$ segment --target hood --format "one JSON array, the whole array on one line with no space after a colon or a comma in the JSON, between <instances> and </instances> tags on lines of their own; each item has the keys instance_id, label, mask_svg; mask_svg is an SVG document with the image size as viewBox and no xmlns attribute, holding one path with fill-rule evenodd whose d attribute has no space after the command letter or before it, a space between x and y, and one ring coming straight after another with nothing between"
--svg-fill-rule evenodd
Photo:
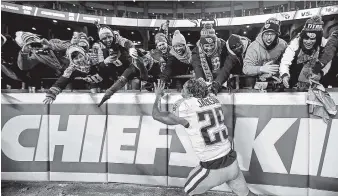
<instances>
[{"instance_id":1,"label":"hood","mask_svg":"<svg viewBox=\"0 0 338 196\"><path fill-rule=\"evenodd\" d=\"M260 44L258 45L261 45L265 50L266 48L266 47L262 39L262 32L258 34L255 40Z\"/></svg>"}]
</instances>

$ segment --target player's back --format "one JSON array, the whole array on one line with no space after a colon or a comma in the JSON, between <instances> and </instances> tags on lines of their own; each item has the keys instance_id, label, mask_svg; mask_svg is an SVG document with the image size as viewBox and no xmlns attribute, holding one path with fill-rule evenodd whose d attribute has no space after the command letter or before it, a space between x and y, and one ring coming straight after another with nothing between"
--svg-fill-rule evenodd
<instances>
[{"instance_id":1,"label":"player's back","mask_svg":"<svg viewBox=\"0 0 338 196\"><path fill-rule=\"evenodd\" d=\"M231 144L228 138L228 132L227 128L224 123L224 118L222 107L220 102L216 96L209 96L205 98L195 98L193 97L177 101L173 109L177 116L184 118L188 121L190 126L186 129L191 141L193 147L197 155L201 161L207 161L216 159L224 156L230 152L231 148Z\"/></svg>"}]
</instances>

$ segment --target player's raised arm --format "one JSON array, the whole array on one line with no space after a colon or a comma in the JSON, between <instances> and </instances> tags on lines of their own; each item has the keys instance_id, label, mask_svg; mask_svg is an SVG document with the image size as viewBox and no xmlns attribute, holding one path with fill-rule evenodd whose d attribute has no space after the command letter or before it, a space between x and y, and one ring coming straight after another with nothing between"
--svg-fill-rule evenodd
<instances>
[{"instance_id":1,"label":"player's raised arm","mask_svg":"<svg viewBox=\"0 0 338 196\"><path fill-rule=\"evenodd\" d=\"M165 86L165 84L164 82L160 80L157 85L154 83L156 97L155 102L153 106L153 110L152 113L153 119L168 125L179 125L179 124L187 128L189 127L189 122L183 118L178 117L172 113L167 111L162 111L160 110L161 102L161 98L163 94L163 90Z\"/></svg>"}]
</instances>

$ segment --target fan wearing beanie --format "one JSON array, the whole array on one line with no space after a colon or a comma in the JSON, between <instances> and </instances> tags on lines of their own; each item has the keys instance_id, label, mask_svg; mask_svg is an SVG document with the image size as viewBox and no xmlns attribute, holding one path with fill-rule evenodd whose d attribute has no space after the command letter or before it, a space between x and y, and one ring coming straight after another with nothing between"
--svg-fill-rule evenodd
<instances>
[{"instance_id":1,"label":"fan wearing beanie","mask_svg":"<svg viewBox=\"0 0 338 196\"><path fill-rule=\"evenodd\" d=\"M202 77L208 82L214 81L214 77L219 71L225 60L225 55L222 55L222 51L224 51L226 47L226 42L222 39L217 37L215 31L212 26L212 24L205 24L200 34L200 40L198 40L195 47L192 52L192 63L194 70L196 79Z\"/></svg>"},{"instance_id":2,"label":"fan wearing beanie","mask_svg":"<svg viewBox=\"0 0 338 196\"><path fill-rule=\"evenodd\" d=\"M252 43L247 50L244 60L243 71L244 74L247 75L259 77L260 80L264 81L268 78L270 78L274 75L278 73L280 59L287 46L287 44L283 39L279 38L280 34L280 25L281 25L279 20L275 18L269 18L265 23L260 32Z\"/></svg>"},{"instance_id":3,"label":"fan wearing beanie","mask_svg":"<svg viewBox=\"0 0 338 196\"><path fill-rule=\"evenodd\" d=\"M283 85L287 88L292 88L294 87L301 91L305 91L310 87L309 79L311 79L319 81L320 77L327 73L328 68L331 66L331 62L329 62L325 65L316 68L316 63L318 67L318 59L324 48L326 40L323 36L323 26L324 24L320 16L314 16L307 20L301 32L291 41L283 55L280 66L279 72L283 81Z\"/></svg>"},{"instance_id":4,"label":"fan wearing beanie","mask_svg":"<svg viewBox=\"0 0 338 196\"><path fill-rule=\"evenodd\" d=\"M200 40L197 42L197 46L193 49L192 54L192 63L195 74L195 78L202 78L209 83L209 90L215 94L219 92L223 84L229 77L230 73L236 72L241 73L241 69L243 62L243 55L246 51L247 48L251 41L245 37L239 36L234 34L230 36L227 42L222 39L217 37L216 33L211 24L205 24L200 34Z\"/></svg>"},{"instance_id":5,"label":"fan wearing beanie","mask_svg":"<svg viewBox=\"0 0 338 196\"><path fill-rule=\"evenodd\" d=\"M69 41L64 41L57 39L53 39L49 40L39 37L39 35L28 32L20 31L16 32L16 36L15 40L17 44L21 47L21 51L19 52L18 61L18 65L21 70L30 70L36 66L37 64L41 63L55 70L57 74L60 74L61 72L68 64L64 64L64 59L62 59L67 49L71 45Z\"/></svg>"},{"instance_id":6,"label":"fan wearing beanie","mask_svg":"<svg viewBox=\"0 0 338 196\"><path fill-rule=\"evenodd\" d=\"M180 32L181 31L177 30L174 33L172 40L172 46L168 56L168 60L166 65L160 76L161 81L167 82L172 76L188 74L190 69L191 69L192 55L190 48L187 46L185 38Z\"/></svg>"},{"instance_id":7,"label":"fan wearing beanie","mask_svg":"<svg viewBox=\"0 0 338 196\"><path fill-rule=\"evenodd\" d=\"M56 96L64 90L66 86L76 78L81 79L91 84L91 86L102 81L108 78L107 74L108 72L97 67L90 57L89 52L89 44L87 35L83 33L78 34L74 33L75 37L73 37L72 42L73 44L69 46L66 52L66 56L69 60L69 65L65 71L64 71L62 76L58 78L58 80L53 84L51 88L46 91L46 97L43 102L46 104L51 104L56 98Z\"/></svg>"},{"instance_id":8,"label":"fan wearing beanie","mask_svg":"<svg viewBox=\"0 0 338 196\"><path fill-rule=\"evenodd\" d=\"M228 39L226 42L226 48L223 48L222 55L225 55L225 60L224 64L220 69L219 73L218 73L216 78L209 87L209 92L210 92L216 95L221 90L222 86L228 79L230 75L230 74L243 75L242 69L243 67L243 59L245 55L247 49L251 42L247 37L242 36L234 34L232 34Z\"/></svg>"},{"instance_id":9,"label":"fan wearing beanie","mask_svg":"<svg viewBox=\"0 0 338 196\"><path fill-rule=\"evenodd\" d=\"M59 76L65 68L69 65L69 61L65 56L67 48L71 45L69 40L52 39L48 40L42 37L41 39L39 35L29 32L19 31L16 34L15 41L21 49L18 54L17 63L19 68L24 71L29 71L30 75L32 79L32 86L28 86L30 90L32 87L39 88L41 85L41 78Z\"/></svg>"},{"instance_id":10,"label":"fan wearing beanie","mask_svg":"<svg viewBox=\"0 0 338 196\"><path fill-rule=\"evenodd\" d=\"M105 64L106 66L110 66L119 67L118 69L119 75L132 63L133 59L137 59L138 55L133 42L121 36L118 31L114 31L108 26L99 24L97 20L94 24L98 27L98 33L100 41L98 45L99 46L97 51L98 55L98 61ZM137 68L142 70L144 68Z\"/></svg>"},{"instance_id":11,"label":"fan wearing beanie","mask_svg":"<svg viewBox=\"0 0 338 196\"><path fill-rule=\"evenodd\" d=\"M148 73L143 63L139 63L139 58L138 53L134 46L133 42L123 37L116 31L112 30L109 26L101 25L96 20L94 24L95 24L98 30L98 34L100 39L100 42L93 45L94 46L93 51L97 52L97 57L99 64L97 65L99 68L107 70L108 73L113 73L113 76L110 76L120 84L121 88L127 83L128 79L126 76L128 76L134 73L139 73L139 78L146 78ZM110 84L107 86L103 86L103 88L109 88ZM100 88L96 88L98 92Z\"/></svg>"},{"instance_id":12,"label":"fan wearing beanie","mask_svg":"<svg viewBox=\"0 0 338 196\"><path fill-rule=\"evenodd\" d=\"M155 61L159 63L161 67L160 68L162 72L164 70L168 60L168 56L171 49L171 47L168 43L168 40L165 34L163 33L158 33L155 35L155 39L156 49L152 49L150 52L150 54L153 58Z\"/></svg>"}]
</instances>

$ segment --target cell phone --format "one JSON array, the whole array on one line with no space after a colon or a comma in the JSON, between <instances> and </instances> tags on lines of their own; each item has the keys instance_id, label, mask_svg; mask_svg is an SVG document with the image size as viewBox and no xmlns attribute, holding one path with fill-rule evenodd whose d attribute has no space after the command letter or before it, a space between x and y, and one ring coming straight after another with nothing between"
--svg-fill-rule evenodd
<instances>
[{"instance_id":1,"label":"cell phone","mask_svg":"<svg viewBox=\"0 0 338 196\"><path fill-rule=\"evenodd\" d=\"M30 44L31 46L32 47L37 48L41 48L44 46L42 44L37 42L34 42Z\"/></svg>"},{"instance_id":2,"label":"cell phone","mask_svg":"<svg viewBox=\"0 0 338 196\"><path fill-rule=\"evenodd\" d=\"M113 49L109 49L109 56L113 56L114 54L114 50Z\"/></svg>"}]
</instances>

